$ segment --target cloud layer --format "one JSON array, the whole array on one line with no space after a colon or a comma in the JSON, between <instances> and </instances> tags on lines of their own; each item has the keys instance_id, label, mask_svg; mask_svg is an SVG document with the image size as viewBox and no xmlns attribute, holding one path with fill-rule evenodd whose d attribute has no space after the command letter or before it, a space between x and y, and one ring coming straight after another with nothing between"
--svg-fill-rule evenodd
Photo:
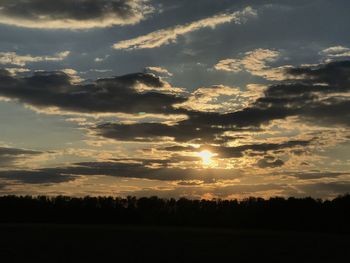
<instances>
[{"instance_id":1,"label":"cloud layer","mask_svg":"<svg viewBox=\"0 0 350 263\"><path fill-rule=\"evenodd\" d=\"M282 82L268 87L263 94L248 106L240 110L224 113L217 112L199 111L188 109L182 112L189 117L174 124L160 123L115 123L111 122L98 125L92 129L96 135L121 141L157 141L162 138L167 138L179 142L206 144L225 144L235 138L228 134L234 132L240 134L263 131L263 127L277 120L284 120L291 117L295 118L301 123L309 124L321 127L345 128L350 126L350 114L348 110L350 106L349 94L350 88L349 75L350 61L340 61L312 66L306 66L287 69L286 74L293 76L296 80L292 82ZM259 162L261 166L275 166L282 163L268 160ZM241 148L214 148L213 152L219 153L224 149L236 150ZM241 150L236 154L240 156Z\"/></svg>"},{"instance_id":2,"label":"cloud layer","mask_svg":"<svg viewBox=\"0 0 350 263\"><path fill-rule=\"evenodd\" d=\"M224 132L234 131L259 130L262 125L289 117L298 117L300 121L309 122L320 126L335 125L341 127L349 127L350 123L349 108L349 96L350 86L349 79L350 61L338 61L318 65L297 67L285 69L285 74L296 79L287 83L283 82L270 86L264 91L263 95L246 107L235 111L222 113L218 112L201 111L188 107L185 103L191 103L191 98L177 93L173 93L169 84L152 74L137 73L108 79L100 79L90 84L73 84L71 79L67 74L60 72L39 72L29 77L13 77L6 71L0 72L0 95L9 99L13 99L38 108L46 108L55 107L62 111L70 111L84 113L126 113L137 114L141 113L166 114L186 114L187 118L172 124L168 123L107 123L96 126L93 130L100 136L122 140L147 141L162 137L170 137L178 141L193 141L197 140L210 142L219 141L225 138ZM221 87L212 89L220 94L228 94L234 96L239 91L229 88ZM203 106L207 103L208 99L204 99ZM194 96L200 92L196 90Z\"/></svg>"}]
</instances>

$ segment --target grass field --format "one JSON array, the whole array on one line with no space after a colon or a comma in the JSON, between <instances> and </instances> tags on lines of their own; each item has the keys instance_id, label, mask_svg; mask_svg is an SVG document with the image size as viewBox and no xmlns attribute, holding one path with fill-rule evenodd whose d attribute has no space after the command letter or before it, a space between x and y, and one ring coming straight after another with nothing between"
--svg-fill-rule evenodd
<instances>
[{"instance_id":1,"label":"grass field","mask_svg":"<svg viewBox=\"0 0 350 263\"><path fill-rule=\"evenodd\" d=\"M148 227L100 225L67 225L1 224L0 229L1 234L0 245L0 262L4 263L19 262L23 263L78 262L189 262L263 262L303 262L307 263L314 262L347 262L350 257L350 236L344 235L313 233L284 232L194 228Z\"/></svg>"}]
</instances>

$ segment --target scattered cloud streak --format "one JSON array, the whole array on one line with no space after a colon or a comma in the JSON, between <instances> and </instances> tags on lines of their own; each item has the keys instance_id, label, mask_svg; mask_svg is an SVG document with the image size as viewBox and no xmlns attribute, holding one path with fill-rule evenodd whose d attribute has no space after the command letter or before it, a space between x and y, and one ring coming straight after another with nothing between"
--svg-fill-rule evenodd
<instances>
[{"instance_id":1,"label":"scattered cloud streak","mask_svg":"<svg viewBox=\"0 0 350 263\"><path fill-rule=\"evenodd\" d=\"M330 59L339 58L350 57L350 48L342 46L334 46L327 48L321 51L320 54L325 56Z\"/></svg>"},{"instance_id":2,"label":"scattered cloud streak","mask_svg":"<svg viewBox=\"0 0 350 263\"><path fill-rule=\"evenodd\" d=\"M69 51L65 51L58 53L54 56L39 56L23 55L19 55L15 52L0 52L0 64L7 65L24 66L29 63L41 62L46 61L48 62L53 61L61 61L68 57L70 53Z\"/></svg>"},{"instance_id":3,"label":"scattered cloud streak","mask_svg":"<svg viewBox=\"0 0 350 263\"><path fill-rule=\"evenodd\" d=\"M148 49L155 48L172 43L176 42L179 36L185 35L192 32L205 28L214 28L219 25L233 22L237 24L243 23L248 19L252 17L257 17L257 12L253 8L249 7L239 11L229 14L222 14L207 18L183 25L180 25L173 27L152 32L148 34L131 39L127 40L120 41L113 45L113 48L118 49Z\"/></svg>"},{"instance_id":4,"label":"scattered cloud streak","mask_svg":"<svg viewBox=\"0 0 350 263\"><path fill-rule=\"evenodd\" d=\"M154 73L167 76L172 76L174 75L167 70L167 69L160 67L154 67L150 66L152 67L147 67L144 69L148 72Z\"/></svg>"}]
</instances>

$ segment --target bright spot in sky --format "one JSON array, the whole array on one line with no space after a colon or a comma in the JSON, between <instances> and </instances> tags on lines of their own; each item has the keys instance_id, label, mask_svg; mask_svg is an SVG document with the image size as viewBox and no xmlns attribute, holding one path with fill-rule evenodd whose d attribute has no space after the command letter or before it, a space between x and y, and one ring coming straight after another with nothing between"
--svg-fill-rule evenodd
<instances>
[{"instance_id":1,"label":"bright spot in sky","mask_svg":"<svg viewBox=\"0 0 350 263\"><path fill-rule=\"evenodd\" d=\"M200 152L199 151L198 155L201 159L202 157L202 162L204 165L208 165L212 164L213 160L212 162L212 157L216 155L217 154L214 154L207 150L204 150Z\"/></svg>"}]
</instances>

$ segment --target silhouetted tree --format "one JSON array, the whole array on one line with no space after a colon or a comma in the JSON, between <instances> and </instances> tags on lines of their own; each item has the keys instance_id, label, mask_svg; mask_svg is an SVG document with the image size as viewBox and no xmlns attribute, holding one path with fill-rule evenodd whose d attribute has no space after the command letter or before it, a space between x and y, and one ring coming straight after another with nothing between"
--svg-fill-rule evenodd
<instances>
[{"instance_id":1,"label":"silhouetted tree","mask_svg":"<svg viewBox=\"0 0 350 263\"><path fill-rule=\"evenodd\" d=\"M77 224L132 224L216 227L251 228L296 230L307 231L350 232L350 195L340 196L332 200L325 200L306 198L297 198L291 197L287 199L279 197L274 197L267 200L260 198L251 197L241 200L190 200L185 198L175 199L162 199L154 196L139 198L130 196L126 198L114 197L88 197L81 198L62 196L52 197L40 196L36 197L26 196L12 196L0 196L0 222L72 223Z\"/></svg>"}]
</instances>

